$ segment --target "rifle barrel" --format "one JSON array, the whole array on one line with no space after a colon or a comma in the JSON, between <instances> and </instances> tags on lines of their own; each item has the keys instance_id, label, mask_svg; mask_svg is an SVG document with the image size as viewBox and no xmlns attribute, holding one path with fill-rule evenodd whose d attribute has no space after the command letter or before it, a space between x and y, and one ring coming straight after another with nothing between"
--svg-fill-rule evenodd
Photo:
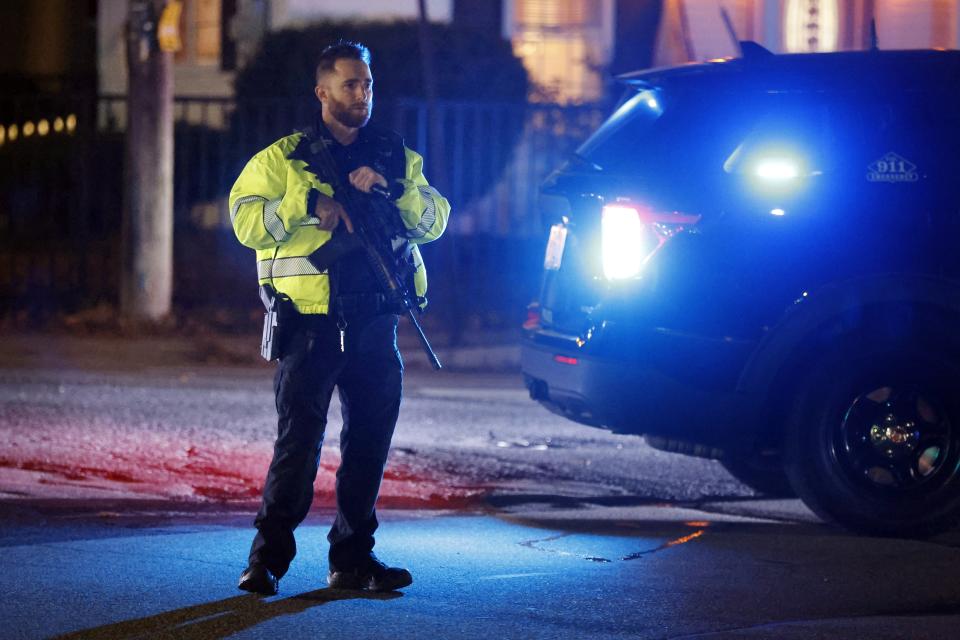
<instances>
[{"instance_id":1,"label":"rifle barrel","mask_svg":"<svg viewBox=\"0 0 960 640\"><path fill-rule=\"evenodd\" d=\"M418 321L415 316L415 311L412 309L407 309L408 318L409 318L416 331L422 347L427 356L430 363L434 370L440 370L442 366L437 355L433 350Z\"/></svg>"}]
</instances>

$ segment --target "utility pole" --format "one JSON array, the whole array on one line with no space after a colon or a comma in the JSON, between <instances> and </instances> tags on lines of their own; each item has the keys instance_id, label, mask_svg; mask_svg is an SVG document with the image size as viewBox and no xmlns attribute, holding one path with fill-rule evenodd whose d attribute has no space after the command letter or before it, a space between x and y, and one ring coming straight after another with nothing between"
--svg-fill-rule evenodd
<instances>
[{"instance_id":1,"label":"utility pole","mask_svg":"<svg viewBox=\"0 0 960 640\"><path fill-rule=\"evenodd\" d=\"M171 308L173 277L173 78L172 53L161 49L158 39L158 23L168 0L129 0L127 36L128 97L123 209L120 309L123 316L134 321L156 321L169 313Z\"/></svg>"}]
</instances>

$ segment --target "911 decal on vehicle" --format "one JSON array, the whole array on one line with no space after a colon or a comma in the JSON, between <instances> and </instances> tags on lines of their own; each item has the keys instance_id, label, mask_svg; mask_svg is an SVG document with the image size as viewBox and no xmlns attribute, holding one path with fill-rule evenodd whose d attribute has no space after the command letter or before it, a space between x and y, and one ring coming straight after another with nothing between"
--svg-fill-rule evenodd
<instances>
[{"instance_id":1,"label":"911 decal on vehicle","mask_svg":"<svg viewBox=\"0 0 960 640\"><path fill-rule=\"evenodd\" d=\"M866 177L869 182L884 182L893 183L916 182L919 178L915 165L896 153L890 152L870 165Z\"/></svg>"}]
</instances>

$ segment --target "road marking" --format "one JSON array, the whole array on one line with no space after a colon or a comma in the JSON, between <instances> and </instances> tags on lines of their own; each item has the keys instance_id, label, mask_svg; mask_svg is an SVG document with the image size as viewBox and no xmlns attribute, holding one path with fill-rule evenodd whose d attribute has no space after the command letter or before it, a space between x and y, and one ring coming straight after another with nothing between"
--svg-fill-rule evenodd
<instances>
[{"instance_id":1,"label":"road marking","mask_svg":"<svg viewBox=\"0 0 960 640\"><path fill-rule=\"evenodd\" d=\"M518 544L525 547L566 557L574 557L600 563L610 563L611 560L601 557L578 554L561 550L540 547L537 543L550 542L573 535L572 533L562 533L557 535L545 538L519 542Z\"/></svg>"},{"instance_id":2,"label":"road marking","mask_svg":"<svg viewBox=\"0 0 960 640\"><path fill-rule=\"evenodd\" d=\"M653 553L675 546L685 544L701 536L706 532L702 529L685 536L669 541L653 549L630 554L621 558L621 560L634 560Z\"/></svg>"},{"instance_id":3,"label":"road marking","mask_svg":"<svg viewBox=\"0 0 960 640\"><path fill-rule=\"evenodd\" d=\"M569 532L547 537L519 542L518 545L533 549L566 557L574 557L598 563L612 563L612 559L596 556L573 553L568 551L543 547L540 543L553 542L575 534ZM690 542L706 534L706 527L685 535L665 542L654 548L629 554L617 559L623 561L634 560L675 546L679 546ZM692 522L687 525L708 525L710 523Z\"/></svg>"}]
</instances>

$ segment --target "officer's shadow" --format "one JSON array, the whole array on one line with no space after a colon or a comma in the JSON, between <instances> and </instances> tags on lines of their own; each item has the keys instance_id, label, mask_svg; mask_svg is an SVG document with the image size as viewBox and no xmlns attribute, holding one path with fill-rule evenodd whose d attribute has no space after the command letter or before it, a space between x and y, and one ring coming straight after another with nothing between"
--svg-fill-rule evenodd
<instances>
[{"instance_id":1,"label":"officer's shadow","mask_svg":"<svg viewBox=\"0 0 960 640\"><path fill-rule=\"evenodd\" d=\"M111 624L57 636L54 640L114 640L128 638L141 638L146 635L191 640L204 640L225 638L274 618L299 613L313 607L340 600L358 599L377 600L389 600L403 597L401 592L386 592L382 593L340 590L324 588L281 599L268 599L253 594L243 595L222 600L183 608L143 618Z\"/></svg>"}]
</instances>

